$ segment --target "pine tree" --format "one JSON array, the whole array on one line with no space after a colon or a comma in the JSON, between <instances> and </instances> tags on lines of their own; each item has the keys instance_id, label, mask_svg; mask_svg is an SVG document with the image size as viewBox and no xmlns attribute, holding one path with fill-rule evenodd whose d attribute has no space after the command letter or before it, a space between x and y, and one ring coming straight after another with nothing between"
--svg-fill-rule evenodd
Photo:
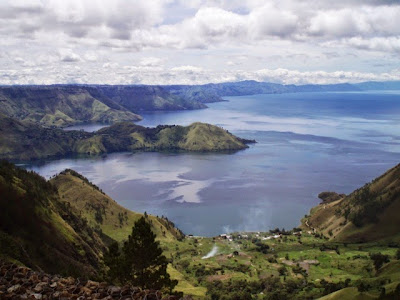
<instances>
[{"instance_id":1,"label":"pine tree","mask_svg":"<svg viewBox=\"0 0 400 300\"><path fill-rule=\"evenodd\" d=\"M124 244L121 252L113 245L105 257L105 262L109 267L108 275L113 279L118 279L123 284L128 282L135 286L145 289L154 289L159 290L166 289L171 292L178 282L175 280L171 280L167 270L168 261L162 253L162 250L159 244L155 239L156 235L152 232L150 224L146 221L145 217L141 217L134 225L132 229L132 233Z\"/></svg>"},{"instance_id":2,"label":"pine tree","mask_svg":"<svg viewBox=\"0 0 400 300\"><path fill-rule=\"evenodd\" d=\"M104 258L104 263L109 267L106 277L111 281L117 280L121 283L126 281L126 273L121 269L124 267L122 259L123 258L120 252L119 246L117 242L113 242L109 247L108 251L105 253Z\"/></svg>"}]
</instances>

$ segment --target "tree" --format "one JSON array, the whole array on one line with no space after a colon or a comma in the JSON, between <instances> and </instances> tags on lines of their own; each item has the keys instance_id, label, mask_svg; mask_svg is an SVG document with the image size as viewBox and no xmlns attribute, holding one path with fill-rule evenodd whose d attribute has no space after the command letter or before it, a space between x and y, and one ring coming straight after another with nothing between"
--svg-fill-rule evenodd
<instances>
[{"instance_id":1,"label":"tree","mask_svg":"<svg viewBox=\"0 0 400 300\"><path fill-rule=\"evenodd\" d=\"M373 261L374 266L376 271L377 271L381 268L383 264L389 262L389 257L388 255L384 255L380 253L376 253L374 254L370 254L370 257Z\"/></svg>"},{"instance_id":2,"label":"tree","mask_svg":"<svg viewBox=\"0 0 400 300\"><path fill-rule=\"evenodd\" d=\"M134 225L132 229L132 233L124 244L121 252L115 249L115 245L111 247L105 258L105 262L109 267L109 273L110 278L119 280L123 284L128 282L135 286L145 289L154 289L158 290L167 289L170 293L177 283L177 280L171 280L167 270L168 261L162 253L162 250L158 242L155 241L155 235L152 231L150 225L146 220L145 217L141 217Z\"/></svg>"},{"instance_id":3,"label":"tree","mask_svg":"<svg viewBox=\"0 0 400 300\"><path fill-rule=\"evenodd\" d=\"M365 282L360 282L357 284L357 288L360 293L363 293L369 290L370 288L370 286L369 285L364 283Z\"/></svg>"},{"instance_id":4,"label":"tree","mask_svg":"<svg viewBox=\"0 0 400 300\"><path fill-rule=\"evenodd\" d=\"M107 276L110 281L112 281L116 279L120 282L124 282L125 272L122 271L123 265L122 256L120 252L118 243L114 241L109 247L108 251L105 253L104 258L104 262L109 268L108 273L107 271Z\"/></svg>"}]
</instances>

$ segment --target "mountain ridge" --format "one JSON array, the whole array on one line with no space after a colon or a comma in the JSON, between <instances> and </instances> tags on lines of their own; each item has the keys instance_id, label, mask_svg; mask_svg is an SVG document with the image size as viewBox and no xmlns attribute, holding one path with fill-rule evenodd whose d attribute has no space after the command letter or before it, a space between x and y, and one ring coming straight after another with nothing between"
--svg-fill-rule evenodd
<instances>
[{"instance_id":1,"label":"mountain ridge","mask_svg":"<svg viewBox=\"0 0 400 300\"><path fill-rule=\"evenodd\" d=\"M137 121L141 120L140 112L151 111L190 110L207 108L206 103L218 102L223 101L223 97L230 96L239 96L259 94L318 92L334 92L400 89L400 81L327 84L306 84L302 85L270 83L251 80L220 83L211 83L200 85L122 85L76 84L36 85L16 85L0 86L0 112L16 119L34 122L49 127L63 127L90 122L97 122L107 124L113 124L120 121Z\"/></svg>"}]
</instances>

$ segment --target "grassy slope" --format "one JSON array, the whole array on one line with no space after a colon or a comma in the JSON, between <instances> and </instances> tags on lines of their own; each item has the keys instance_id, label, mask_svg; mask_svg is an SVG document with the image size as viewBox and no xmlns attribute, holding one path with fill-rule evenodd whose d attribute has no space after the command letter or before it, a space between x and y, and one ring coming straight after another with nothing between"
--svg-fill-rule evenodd
<instances>
[{"instance_id":1,"label":"grassy slope","mask_svg":"<svg viewBox=\"0 0 400 300\"><path fill-rule=\"evenodd\" d=\"M51 183L57 187L61 199L71 204L76 210L80 212L82 217L88 220L89 227L100 228L102 232L119 242L125 241L132 230L133 223L142 216L142 214L130 211L121 206L95 186L91 184L84 178L73 171L67 170L51 179ZM153 231L165 249L170 245L177 243L177 238L183 238L182 233L178 230L166 219L148 215L148 219L152 226ZM170 265L168 271L173 279L177 279L179 283L175 290L180 291L187 295L191 295L202 298L205 296L205 288L194 286L182 276L182 274ZM102 218L101 222L96 221L96 213L101 212Z\"/></svg>"},{"instance_id":2,"label":"grassy slope","mask_svg":"<svg viewBox=\"0 0 400 300\"><path fill-rule=\"evenodd\" d=\"M57 188L60 196L63 200L68 202L81 213L82 217L88 220L88 225L94 228L99 228L106 234L115 240L119 242L126 240L129 234L131 234L133 224L143 214L133 212L124 208L85 179L73 171L68 170L56 176L51 181ZM182 233L177 230L167 219L148 215L148 219L151 223L153 231L164 249L169 249L171 245L180 244L176 238L182 238ZM179 283L175 290L183 292L187 295L203 298L206 291L204 287L196 287L184 278L182 274L170 265L168 271L173 279L177 279ZM96 211L100 211L102 216L103 222L96 221ZM168 257L170 252L166 252Z\"/></svg>"},{"instance_id":3,"label":"grassy slope","mask_svg":"<svg viewBox=\"0 0 400 300\"><path fill-rule=\"evenodd\" d=\"M377 299L377 297L373 296L369 293L362 293L358 292L357 288L353 287L349 287L335 292L325 296L318 299L323 300L362 300Z\"/></svg>"},{"instance_id":4,"label":"grassy slope","mask_svg":"<svg viewBox=\"0 0 400 300\"><path fill-rule=\"evenodd\" d=\"M38 175L19 169L8 163L0 162L0 203L2 208L0 212L0 256L26 265L38 269L42 269L48 272L68 274L83 276L94 275L99 267L99 260L105 247L103 241L97 233L87 226L86 222L78 216L77 212L67 206L60 200L56 191L53 186Z\"/></svg>"},{"instance_id":5,"label":"grassy slope","mask_svg":"<svg viewBox=\"0 0 400 300\"><path fill-rule=\"evenodd\" d=\"M307 224L311 227L315 228L320 232L334 240L343 241L373 241L390 238L400 233L400 220L397 213L400 209L400 164L386 172L381 176L357 190L342 199L326 204L323 203L312 209L309 217L303 220L303 228L309 228ZM364 217L358 217L361 221L360 226L355 226L351 219L358 214Z\"/></svg>"},{"instance_id":6,"label":"grassy slope","mask_svg":"<svg viewBox=\"0 0 400 300\"><path fill-rule=\"evenodd\" d=\"M86 218L90 226L94 228L98 227L107 235L119 242L126 240L131 231L135 221L143 215L124 208L117 203L107 195L103 193L95 186L89 183L86 179L81 176L77 176L74 171L67 170L50 180L57 188L61 199L68 202L81 213L82 217ZM159 240L166 241L172 241L181 236L181 233L164 219L148 215L148 219L151 223L153 231L157 236ZM96 219L96 214L102 216Z\"/></svg>"}]
</instances>

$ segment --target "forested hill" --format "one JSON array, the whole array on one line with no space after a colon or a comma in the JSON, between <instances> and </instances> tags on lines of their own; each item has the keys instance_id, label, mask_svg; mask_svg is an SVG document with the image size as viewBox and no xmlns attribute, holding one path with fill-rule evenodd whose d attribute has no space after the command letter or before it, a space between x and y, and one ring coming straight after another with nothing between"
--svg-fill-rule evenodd
<instances>
[{"instance_id":1,"label":"forested hill","mask_svg":"<svg viewBox=\"0 0 400 300\"><path fill-rule=\"evenodd\" d=\"M128 122L117 123L93 133L78 131L66 131L55 128L48 128L29 122L19 121L0 114L0 158L19 160L26 160L66 156L71 155L95 155L115 152L143 150L149 151L172 150L199 151L234 151L247 148L246 142L252 142L237 137L217 126L201 123L195 123L187 127L171 125L148 128Z\"/></svg>"}]
</instances>

